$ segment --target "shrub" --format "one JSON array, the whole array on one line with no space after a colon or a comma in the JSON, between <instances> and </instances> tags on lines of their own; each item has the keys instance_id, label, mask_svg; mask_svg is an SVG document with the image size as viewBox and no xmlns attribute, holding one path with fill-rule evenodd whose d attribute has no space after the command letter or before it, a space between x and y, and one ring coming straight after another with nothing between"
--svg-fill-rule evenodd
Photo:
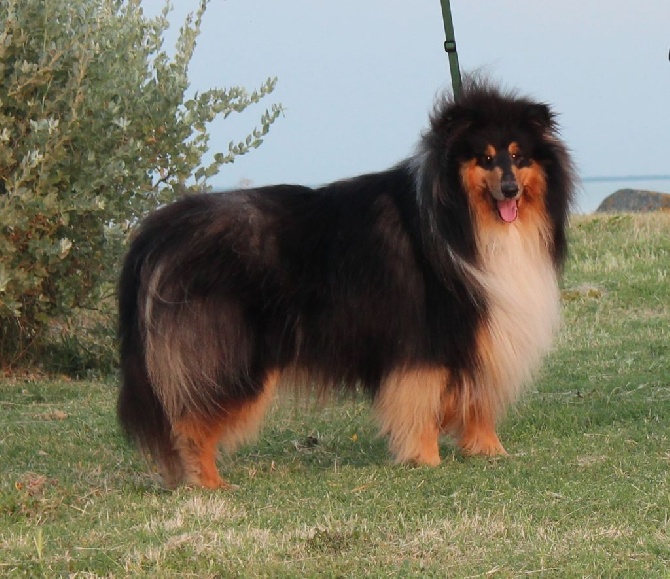
<instances>
[{"instance_id":1,"label":"shrub","mask_svg":"<svg viewBox=\"0 0 670 579\"><path fill-rule=\"evenodd\" d=\"M186 188L201 190L225 163L259 145L282 109L276 104L262 114L259 126L239 143L231 143L228 152L215 154L211 165L201 165L208 148L208 122L241 110L272 93L277 79L269 79L251 94L242 88L214 89L189 97L188 69L208 1L202 0L196 13L188 17L181 30L173 57L164 50L162 38L168 24L169 4L157 18L146 18L138 0L0 0L0 253L0 363L5 366L21 358L44 334L55 315L67 318L84 308L97 307L113 285L128 228L143 214Z\"/></svg>"}]
</instances>

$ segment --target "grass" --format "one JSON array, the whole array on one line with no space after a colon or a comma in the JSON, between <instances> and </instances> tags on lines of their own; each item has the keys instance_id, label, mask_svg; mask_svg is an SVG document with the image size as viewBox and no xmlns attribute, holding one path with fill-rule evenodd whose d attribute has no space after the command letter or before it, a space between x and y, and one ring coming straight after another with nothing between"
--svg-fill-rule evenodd
<instances>
[{"instance_id":1,"label":"grass","mask_svg":"<svg viewBox=\"0 0 670 579\"><path fill-rule=\"evenodd\" d=\"M564 326L555 349L533 389L502 425L501 436L512 456L498 459L463 458L446 441L442 447L443 463L438 469L392 466L383 440L376 438L367 403L350 399L321 411L282 404L272 412L259 441L221 463L226 478L241 487L233 492L210 492L185 488L169 493L156 485L143 462L119 435L114 418L115 381L5 379L0 386L0 576L166 576L195 577L398 576L455 577L584 576L668 577L670 556L670 213L656 215L580 217L571 225L572 255L564 277Z\"/></svg>"}]
</instances>

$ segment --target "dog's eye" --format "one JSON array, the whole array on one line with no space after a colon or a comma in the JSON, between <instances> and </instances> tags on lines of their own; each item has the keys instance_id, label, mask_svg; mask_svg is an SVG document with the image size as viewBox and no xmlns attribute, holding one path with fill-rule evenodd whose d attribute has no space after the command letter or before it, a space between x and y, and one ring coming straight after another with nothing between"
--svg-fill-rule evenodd
<instances>
[{"instance_id":1,"label":"dog's eye","mask_svg":"<svg viewBox=\"0 0 670 579\"><path fill-rule=\"evenodd\" d=\"M523 162L524 158L522 154L520 153L512 153L510 156L512 160L515 164L520 164Z\"/></svg>"},{"instance_id":2,"label":"dog's eye","mask_svg":"<svg viewBox=\"0 0 670 579\"><path fill-rule=\"evenodd\" d=\"M494 161L494 157L491 155L482 155L480 158L480 164L485 167L490 167L493 165Z\"/></svg>"}]
</instances>

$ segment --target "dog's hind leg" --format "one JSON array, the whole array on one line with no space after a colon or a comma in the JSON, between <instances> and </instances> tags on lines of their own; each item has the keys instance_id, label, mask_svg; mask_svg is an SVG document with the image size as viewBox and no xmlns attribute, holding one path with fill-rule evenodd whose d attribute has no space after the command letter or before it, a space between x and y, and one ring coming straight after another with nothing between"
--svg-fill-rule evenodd
<instances>
[{"instance_id":1,"label":"dog's hind leg","mask_svg":"<svg viewBox=\"0 0 670 579\"><path fill-rule=\"evenodd\" d=\"M217 469L216 462L218 445L221 434L221 424L211 417L203 417L195 415L188 415L174 425L174 445L181 458L184 471L185 482L211 489L222 488L227 488L231 485L222 479Z\"/></svg>"},{"instance_id":2,"label":"dog's hind leg","mask_svg":"<svg viewBox=\"0 0 670 579\"><path fill-rule=\"evenodd\" d=\"M260 428L266 412L275 395L276 389L281 374L277 369L268 373L263 383L263 389L256 397L249 401L245 401L229 409L227 415L223 417L220 444L227 452L232 453L242 444L254 440Z\"/></svg>"},{"instance_id":3,"label":"dog's hind leg","mask_svg":"<svg viewBox=\"0 0 670 579\"><path fill-rule=\"evenodd\" d=\"M268 405L274 395L280 372L274 371L267 375L260 393L255 397L222 405L216 414L212 414L205 417L197 415L188 415L178 421L174 426L175 438L175 447L181 458L185 473L186 482L211 489L232 487L219 474L216 464L219 446L223 446L226 451L232 452L241 444L254 438L258 431Z\"/></svg>"},{"instance_id":4,"label":"dog's hind leg","mask_svg":"<svg viewBox=\"0 0 670 579\"><path fill-rule=\"evenodd\" d=\"M438 441L440 432L439 425L442 392L446 384L446 371L438 368L397 369L385 379L375 400L375 410L379 420L381 434L388 435L390 448L397 462L437 466L440 462Z\"/></svg>"}]
</instances>

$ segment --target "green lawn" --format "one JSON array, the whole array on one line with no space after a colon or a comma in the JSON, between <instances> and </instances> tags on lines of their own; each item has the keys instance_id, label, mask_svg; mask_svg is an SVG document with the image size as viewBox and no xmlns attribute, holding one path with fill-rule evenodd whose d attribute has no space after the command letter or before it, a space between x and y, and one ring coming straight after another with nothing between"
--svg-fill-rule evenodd
<instances>
[{"instance_id":1,"label":"green lawn","mask_svg":"<svg viewBox=\"0 0 670 579\"><path fill-rule=\"evenodd\" d=\"M130 576L239 577L356 576L517 577L521 576L670 577L670 213L656 215L576 217L571 228L572 250L564 281L564 328L538 382L502 425L501 438L511 456L497 459L464 458L445 441L442 447L443 463L438 469L393 466L383 440L377 439L368 406L362 401L346 400L318 411L308 405L283 404L274 409L258 442L221 462L222 473L240 489L217 493L186 488L165 492L154 481L140 457L120 436L114 419L115 382L7 379L0 383L0 576Z\"/></svg>"}]
</instances>

